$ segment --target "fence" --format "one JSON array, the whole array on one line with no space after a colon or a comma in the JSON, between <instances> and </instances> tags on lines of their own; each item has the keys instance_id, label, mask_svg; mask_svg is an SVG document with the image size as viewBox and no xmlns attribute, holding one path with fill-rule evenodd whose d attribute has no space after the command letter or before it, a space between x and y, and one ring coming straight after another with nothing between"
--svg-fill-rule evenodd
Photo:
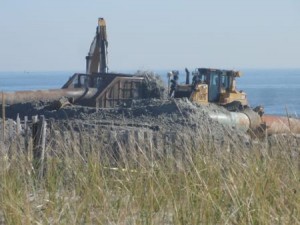
<instances>
[{"instance_id":1,"label":"fence","mask_svg":"<svg viewBox=\"0 0 300 225\"><path fill-rule=\"evenodd\" d=\"M44 116L33 116L30 121L26 115L22 121L18 115L15 121L11 119L6 120L2 119L2 133L1 137L2 149L2 153L6 152L9 157L11 157L13 153L11 151L9 147L12 143L16 143L18 147L16 148L20 151L24 151L32 161L32 165L36 173L39 177L43 176L45 156L46 140L47 121ZM32 155L32 157L29 156Z\"/></svg>"},{"instance_id":2,"label":"fence","mask_svg":"<svg viewBox=\"0 0 300 225\"><path fill-rule=\"evenodd\" d=\"M66 153L66 149L73 149L70 154L79 153L82 158L86 158L90 151L99 151L100 157L110 159L112 163L118 163L126 158L136 158L138 161L138 155L143 155L151 159L156 159L172 155L179 157L182 153L182 141L174 131L160 131L157 126L143 125L140 124L136 125L129 123L110 123L98 120L92 121L86 121L82 120L77 122L64 120L62 121L46 120L45 116L34 116L29 119L26 115L23 119L18 116L15 120L10 119L6 120L2 120L2 146L6 146L6 151L9 156L13 154L8 147L13 143L17 143L17 150L22 151L28 155L36 174L40 177L45 173L47 156L59 156Z\"/></svg>"},{"instance_id":3,"label":"fence","mask_svg":"<svg viewBox=\"0 0 300 225\"><path fill-rule=\"evenodd\" d=\"M143 159L156 160L172 158L178 159L183 162L187 156L186 149L198 151L204 148L211 149L228 149L228 146L238 148L239 146L235 144L230 145L235 140L227 139L217 139L209 132L203 128L199 129L195 126L191 126L190 129L185 128L183 133L178 123L178 129L171 130L172 126L162 126L150 124L143 124L142 121L128 120L119 120L107 119L102 121L98 118L88 119L65 119L61 120L47 119L43 116L37 116L20 118L18 117L14 120L10 119L6 120L2 120L2 134L0 138L8 155L13 154L8 147L13 143L17 143L17 151L23 151L28 155L36 174L42 177L47 167L47 157L56 157L63 158L69 154L76 154L85 161L91 152L97 153L101 159L106 159L113 164L124 165L127 159L132 159L138 162Z\"/></svg>"}]
</instances>

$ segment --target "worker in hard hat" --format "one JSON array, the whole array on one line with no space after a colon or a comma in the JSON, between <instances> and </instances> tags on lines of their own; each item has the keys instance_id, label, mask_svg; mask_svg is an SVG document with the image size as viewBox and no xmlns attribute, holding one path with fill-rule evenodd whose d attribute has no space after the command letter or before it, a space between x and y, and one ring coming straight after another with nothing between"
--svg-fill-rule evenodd
<instances>
[{"instance_id":1,"label":"worker in hard hat","mask_svg":"<svg viewBox=\"0 0 300 225\"><path fill-rule=\"evenodd\" d=\"M172 71L173 79L171 81L169 96L172 97L174 97L174 95L177 85L178 85L179 73L178 71Z\"/></svg>"}]
</instances>

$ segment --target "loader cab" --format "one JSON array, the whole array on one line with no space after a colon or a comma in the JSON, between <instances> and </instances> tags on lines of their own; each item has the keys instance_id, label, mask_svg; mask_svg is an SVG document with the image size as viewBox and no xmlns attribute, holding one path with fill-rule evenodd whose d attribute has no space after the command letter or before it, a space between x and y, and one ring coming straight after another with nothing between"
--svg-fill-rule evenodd
<instances>
[{"instance_id":1,"label":"loader cab","mask_svg":"<svg viewBox=\"0 0 300 225\"><path fill-rule=\"evenodd\" d=\"M223 80L227 80L229 79L225 79L223 75L222 77L221 74L222 74L220 70L210 69L202 68L198 68L197 71L199 75L198 75L200 78L200 82L208 85L208 101L211 102L218 102L220 96L221 88L221 84L220 80L223 79Z\"/></svg>"},{"instance_id":2,"label":"loader cab","mask_svg":"<svg viewBox=\"0 0 300 225\"><path fill-rule=\"evenodd\" d=\"M242 104L247 104L246 97L245 93L237 91L235 85L235 78L241 76L241 73L238 71L228 70L224 70L205 68L198 68L194 74L198 74L199 80L203 83L208 84L208 102L218 103L222 105L227 104L233 101L240 101L244 103Z\"/></svg>"}]
</instances>

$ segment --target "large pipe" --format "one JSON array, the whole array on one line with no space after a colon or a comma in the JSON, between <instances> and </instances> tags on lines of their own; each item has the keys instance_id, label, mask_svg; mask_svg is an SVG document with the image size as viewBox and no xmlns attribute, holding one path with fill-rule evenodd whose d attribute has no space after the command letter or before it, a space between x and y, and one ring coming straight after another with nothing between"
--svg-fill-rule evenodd
<instances>
[{"instance_id":1,"label":"large pipe","mask_svg":"<svg viewBox=\"0 0 300 225\"><path fill-rule=\"evenodd\" d=\"M261 124L261 119L259 115L251 109L247 109L242 112L230 112L226 113L218 112L210 113L209 115L212 119L217 121L222 124L228 125L235 128L239 129L245 132L249 130L250 129L254 130L258 128Z\"/></svg>"},{"instance_id":2,"label":"large pipe","mask_svg":"<svg viewBox=\"0 0 300 225\"><path fill-rule=\"evenodd\" d=\"M298 119L279 116L268 115L264 115L261 117L255 112L249 109L242 112L227 112L229 113L218 112L210 113L209 115L212 119L217 121L222 124L230 126L236 128L245 132L251 129L251 130L255 131L256 129L265 125L268 134L289 133L300 134L300 120Z\"/></svg>"},{"instance_id":3,"label":"large pipe","mask_svg":"<svg viewBox=\"0 0 300 225\"><path fill-rule=\"evenodd\" d=\"M23 91L9 92L3 93L5 101L6 102L4 103L9 105L19 103L31 101L48 100L57 100L63 97L71 98L74 100L81 98L84 96L86 98L92 97L95 92L95 91L91 89L78 88L74 88L72 89L53 89L45 90L27 91ZM0 103L2 100L2 96L0 96Z\"/></svg>"},{"instance_id":4,"label":"large pipe","mask_svg":"<svg viewBox=\"0 0 300 225\"><path fill-rule=\"evenodd\" d=\"M266 127L268 134L285 133L290 133L300 134L300 120L298 119L285 117L279 116L268 115L264 115L262 116L262 120L266 125Z\"/></svg>"},{"instance_id":5,"label":"large pipe","mask_svg":"<svg viewBox=\"0 0 300 225\"><path fill-rule=\"evenodd\" d=\"M250 126L250 121L247 115L243 113L232 112L226 113L217 112L215 113L211 113L209 114L210 118L217 121L222 124L231 126L232 127L236 128L245 132L249 130Z\"/></svg>"}]
</instances>

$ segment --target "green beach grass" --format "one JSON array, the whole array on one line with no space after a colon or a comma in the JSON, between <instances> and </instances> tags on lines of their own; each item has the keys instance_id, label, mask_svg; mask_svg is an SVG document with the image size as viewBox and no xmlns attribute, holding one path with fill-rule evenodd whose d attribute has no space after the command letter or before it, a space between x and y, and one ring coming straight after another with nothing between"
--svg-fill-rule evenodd
<instances>
[{"instance_id":1,"label":"green beach grass","mask_svg":"<svg viewBox=\"0 0 300 225\"><path fill-rule=\"evenodd\" d=\"M67 147L63 144L56 146L55 151L61 154L50 154L53 150L49 144L46 151L48 155L43 178L38 177L32 168L28 154L15 151L10 157L2 156L0 166L0 221L4 224L157 224L300 224L300 172L298 150L287 145L277 144L271 148L263 142L246 149L236 146L221 149L199 142L197 147L184 143L180 147L185 156L178 158L172 156L153 158L151 154L145 153L144 149L137 146L138 150L134 157L121 154L120 159L112 165L102 154L104 150L101 141L89 139L86 143ZM82 155L82 149L89 154ZM153 150L149 144L148 152Z\"/></svg>"}]
</instances>

